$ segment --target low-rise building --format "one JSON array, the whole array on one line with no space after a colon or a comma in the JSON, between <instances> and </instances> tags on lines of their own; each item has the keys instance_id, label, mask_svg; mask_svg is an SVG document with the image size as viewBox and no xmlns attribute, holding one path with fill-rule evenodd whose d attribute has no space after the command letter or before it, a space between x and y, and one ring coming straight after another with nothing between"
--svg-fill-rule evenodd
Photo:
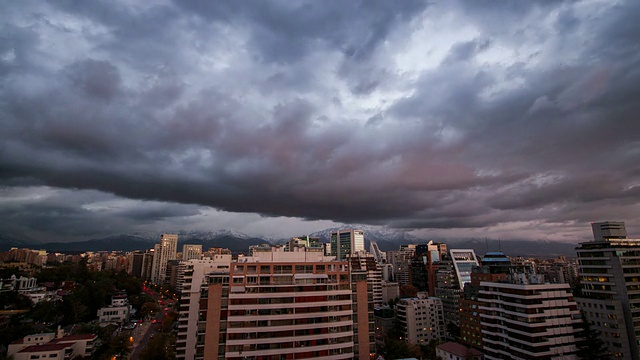
<instances>
[{"instance_id":1,"label":"low-rise building","mask_svg":"<svg viewBox=\"0 0 640 360\"><path fill-rule=\"evenodd\" d=\"M68 335L61 338L56 338L49 342L49 344L75 344L73 356L81 356L85 358L89 358L93 355L100 345L99 343L98 336L94 334L79 334L75 335Z\"/></svg>"},{"instance_id":2,"label":"low-rise building","mask_svg":"<svg viewBox=\"0 0 640 360\"><path fill-rule=\"evenodd\" d=\"M38 345L32 345L25 348L13 355L14 360L37 360L41 359L54 360L69 360L73 358L75 344L63 343L57 343L51 344Z\"/></svg>"},{"instance_id":3,"label":"low-rise building","mask_svg":"<svg viewBox=\"0 0 640 360\"><path fill-rule=\"evenodd\" d=\"M436 347L436 357L445 360L483 360L484 358L482 352L472 348L468 348L461 344L454 342L447 342Z\"/></svg>"},{"instance_id":4,"label":"low-rise building","mask_svg":"<svg viewBox=\"0 0 640 360\"><path fill-rule=\"evenodd\" d=\"M72 359L77 357L90 358L99 346L98 336L94 334L83 334L63 336L64 331L59 329L57 333L44 333L28 335L10 344L7 350L7 356L13 356L14 360L31 360L40 359L55 360Z\"/></svg>"},{"instance_id":5,"label":"low-rise building","mask_svg":"<svg viewBox=\"0 0 640 360\"><path fill-rule=\"evenodd\" d=\"M50 332L52 333L44 333L34 334L28 335L9 344L7 350L7 356L11 356L16 354L20 351L30 346L35 345L40 345L45 344L52 340L56 337L56 333Z\"/></svg>"},{"instance_id":6,"label":"low-rise building","mask_svg":"<svg viewBox=\"0 0 640 360\"><path fill-rule=\"evenodd\" d=\"M17 277L13 274L11 277L4 279L0 279L0 292L5 291L16 291L22 294L26 294L33 289L37 288L37 279L34 277L25 277L23 276Z\"/></svg>"},{"instance_id":7,"label":"low-rise building","mask_svg":"<svg viewBox=\"0 0 640 360\"><path fill-rule=\"evenodd\" d=\"M396 315L405 330L405 337L408 342L414 344L426 344L433 340L440 340L445 338L445 328L443 306L441 299L433 297L428 297L426 293L418 293L418 297L401 299L396 305Z\"/></svg>"},{"instance_id":8,"label":"low-rise building","mask_svg":"<svg viewBox=\"0 0 640 360\"><path fill-rule=\"evenodd\" d=\"M115 322L121 322L128 321L129 317L131 313L131 307L125 294L115 294L112 298L111 305L99 309L97 313L98 318L100 323Z\"/></svg>"}]
</instances>

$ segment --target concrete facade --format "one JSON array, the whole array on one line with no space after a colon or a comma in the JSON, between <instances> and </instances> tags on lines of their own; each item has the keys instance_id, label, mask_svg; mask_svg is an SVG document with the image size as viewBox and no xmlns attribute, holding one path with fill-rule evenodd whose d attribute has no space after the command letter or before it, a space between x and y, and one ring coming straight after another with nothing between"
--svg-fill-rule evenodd
<instances>
[{"instance_id":1,"label":"concrete facade","mask_svg":"<svg viewBox=\"0 0 640 360\"><path fill-rule=\"evenodd\" d=\"M231 254L216 255L212 258L202 259L194 259L187 261L182 261L179 266L178 271L177 287L181 294L179 307L178 330L176 345L176 359L192 360L196 358L196 354L198 330L198 323L201 319L200 312L200 291L207 274L217 271L228 271L231 263Z\"/></svg>"},{"instance_id":2,"label":"concrete facade","mask_svg":"<svg viewBox=\"0 0 640 360\"><path fill-rule=\"evenodd\" d=\"M369 359L375 351L372 289L368 283L366 271L350 271L348 263L324 256L323 252L280 252L254 251L252 257L240 257L237 262L232 263L229 272L214 272L208 275L202 293L200 313L204 320L202 359L269 359L275 356L282 358Z\"/></svg>"},{"instance_id":3,"label":"concrete facade","mask_svg":"<svg viewBox=\"0 0 640 360\"><path fill-rule=\"evenodd\" d=\"M594 241L583 243L577 248L578 260L578 268L582 294L577 300L584 315L594 329L600 332L613 358L620 358L636 360L640 359L638 342L640 342L640 239L627 239L624 223L618 222L593 223Z\"/></svg>"},{"instance_id":4,"label":"concrete facade","mask_svg":"<svg viewBox=\"0 0 640 360\"><path fill-rule=\"evenodd\" d=\"M578 327L581 320L579 311L567 284L516 284L492 282L480 282L479 301L483 303L480 307L483 349L486 360L505 359L557 359L576 360Z\"/></svg>"},{"instance_id":5,"label":"concrete facade","mask_svg":"<svg viewBox=\"0 0 640 360\"><path fill-rule=\"evenodd\" d=\"M424 345L428 344L432 340L441 340L445 338L445 328L443 308L441 299L433 297L428 297L426 293L419 293L418 298L409 298L401 299L396 305L396 315L405 330L405 337L408 342L413 344Z\"/></svg>"},{"instance_id":6,"label":"concrete facade","mask_svg":"<svg viewBox=\"0 0 640 360\"><path fill-rule=\"evenodd\" d=\"M177 256L177 249L178 235L172 234L162 234L159 243L154 245L154 253L151 271L150 279L153 284L163 285L166 276L167 264L169 260L175 260Z\"/></svg>"}]
</instances>

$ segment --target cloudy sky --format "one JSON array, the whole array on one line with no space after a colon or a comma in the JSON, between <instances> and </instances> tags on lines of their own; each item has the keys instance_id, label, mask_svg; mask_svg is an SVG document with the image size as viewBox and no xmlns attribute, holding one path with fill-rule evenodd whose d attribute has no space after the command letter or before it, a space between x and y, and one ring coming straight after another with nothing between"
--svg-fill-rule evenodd
<instances>
[{"instance_id":1,"label":"cloudy sky","mask_svg":"<svg viewBox=\"0 0 640 360\"><path fill-rule=\"evenodd\" d=\"M0 231L46 240L77 240L125 232L230 228L253 235L290 236L347 223L369 224L409 230L418 236L546 239L575 242L590 239L590 221L624 220L631 234L640 235L640 1L625 1L164 1L8 1L0 14Z\"/></svg>"}]
</instances>

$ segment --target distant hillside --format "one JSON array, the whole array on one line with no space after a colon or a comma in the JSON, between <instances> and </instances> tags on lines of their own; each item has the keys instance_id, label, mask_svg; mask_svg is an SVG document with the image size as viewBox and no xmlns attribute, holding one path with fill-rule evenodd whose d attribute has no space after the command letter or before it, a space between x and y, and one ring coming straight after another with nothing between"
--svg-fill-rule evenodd
<instances>
[{"instance_id":1,"label":"distant hillside","mask_svg":"<svg viewBox=\"0 0 640 360\"><path fill-rule=\"evenodd\" d=\"M575 257L576 255L575 248L577 244L550 241L546 240L530 241L532 240L514 240L478 239L472 238L470 239L434 239L434 241L443 242L447 244L448 248L459 249L472 249L480 256L484 255L487 251L492 251L501 250L509 256L542 257L548 258L560 256ZM359 225L346 225L339 228L335 228L327 229L310 234L310 236L319 237L322 242L329 242L330 231L353 228L363 230L365 234L365 248L368 252L370 248L370 241L375 241L378 245L381 251L389 251L398 250L400 245L426 243L430 239L420 239L402 230L382 229L374 227Z\"/></svg>"},{"instance_id":2,"label":"distant hillside","mask_svg":"<svg viewBox=\"0 0 640 360\"><path fill-rule=\"evenodd\" d=\"M0 252L8 251L10 249L14 247L21 248L36 248L40 246L38 242L25 236L17 234L9 233L0 233Z\"/></svg>"},{"instance_id":3,"label":"distant hillside","mask_svg":"<svg viewBox=\"0 0 640 360\"><path fill-rule=\"evenodd\" d=\"M159 240L159 236L151 235L138 235L122 234L99 239L94 239L80 242L62 243L48 243L37 246L40 249L44 249L50 252L74 252L97 251L130 251L139 250L144 251L153 248L154 244ZM182 231L178 232L179 237L178 246L178 251L181 251L183 244L190 244L203 245L203 250L207 250L212 247L217 247L228 248L233 252L248 253L249 246L268 243L268 241L260 238L250 237L246 235L225 230L216 232Z\"/></svg>"},{"instance_id":4,"label":"distant hillside","mask_svg":"<svg viewBox=\"0 0 640 360\"><path fill-rule=\"evenodd\" d=\"M500 250L509 256L537 257L546 258L551 258L560 256L575 257L576 253L575 248L577 244L566 243L562 242L556 242L545 240L530 241L526 240L517 240L475 239L434 239L434 241L446 243L449 249L473 249L478 256L482 256L488 251L496 251ZM413 242L403 242L395 243L387 241L377 241L379 248L383 251L397 250L401 244L407 244L412 243L417 244L429 242L427 240L420 240ZM368 251L368 241L365 245Z\"/></svg>"},{"instance_id":5,"label":"distant hillside","mask_svg":"<svg viewBox=\"0 0 640 360\"><path fill-rule=\"evenodd\" d=\"M98 251L124 251L145 250L153 247L152 243L146 238L134 235L116 235L109 237L84 241L63 243L57 242L46 243L39 246L40 249L44 249L50 252L75 252Z\"/></svg>"},{"instance_id":6,"label":"distant hillside","mask_svg":"<svg viewBox=\"0 0 640 360\"><path fill-rule=\"evenodd\" d=\"M227 248L234 253L248 253L250 245L269 244L270 242L262 238L254 237L239 233L226 230L222 231L214 232L196 232L198 231L182 232L178 232L178 251L181 251L182 244L188 244L203 245L203 252L213 247Z\"/></svg>"},{"instance_id":7,"label":"distant hillside","mask_svg":"<svg viewBox=\"0 0 640 360\"><path fill-rule=\"evenodd\" d=\"M161 233L147 233L123 234L77 242L51 242L43 244L23 236L4 233L0 233L0 251L6 251L13 247L23 247L35 249L44 249L50 252L118 251L146 250L153 248L153 244L158 242ZM446 243L449 248L471 248L480 256L489 251L501 250L510 256L549 257L565 256L574 257L576 244L556 242L546 240L530 241L525 240L467 239L437 239L433 240ZM247 253L250 245L274 243L282 243L286 240L276 240L265 237L255 237L229 230L220 230L216 231L177 231L179 238L178 250L180 252L183 244L202 244L205 251L212 247L228 248L235 253ZM319 237L322 242L328 242L330 232L334 230L351 228L360 229L365 232L365 249L369 250L371 241L376 241L382 251L398 250L400 245L426 243L429 239L419 239L405 231L360 225L346 225L340 228L327 229L309 234L313 237Z\"/></svg>"}]
</instances>

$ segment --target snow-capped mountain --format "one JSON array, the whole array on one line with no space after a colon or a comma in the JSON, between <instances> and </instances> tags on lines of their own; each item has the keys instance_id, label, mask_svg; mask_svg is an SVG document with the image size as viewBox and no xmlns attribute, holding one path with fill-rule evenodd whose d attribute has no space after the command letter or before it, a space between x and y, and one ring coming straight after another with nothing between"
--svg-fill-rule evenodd
<instances>
[{"instance_id":1,"label":"snow-capped mountain","mask_svg":"<svg viewBox=\"0 0 640 360\"><path fill-rule=\"evenodd\" d=\"M364 225L342 225L344 226L317 231L309 235L313 237L319 237L322 242L329 242L330 232L336 230L355 229L364 231L365 240L370 241L382 242L405 243L419 241L419 239L405 231L391 229L384 227Z\"/></svg>"}]
</instances>

